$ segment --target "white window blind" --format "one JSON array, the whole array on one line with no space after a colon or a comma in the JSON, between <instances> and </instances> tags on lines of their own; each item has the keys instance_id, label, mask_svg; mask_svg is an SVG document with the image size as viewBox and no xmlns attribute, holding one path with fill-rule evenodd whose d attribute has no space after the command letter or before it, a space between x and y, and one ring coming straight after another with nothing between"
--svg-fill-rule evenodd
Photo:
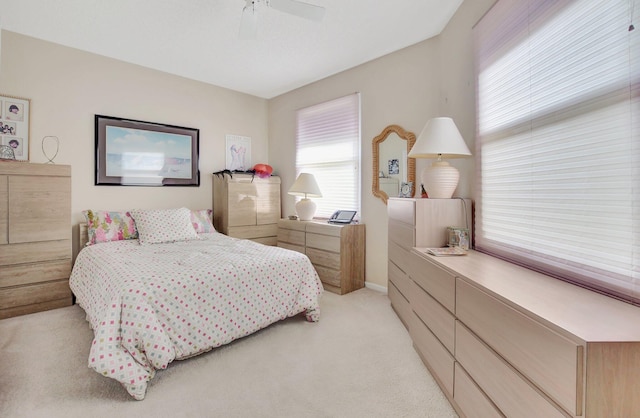
<instances>
[{"instance_id":1,"label":"white window blind","mask_svg":"<svg viewBox=\"0 0 640 418\"><path fill-rule=\"evenodd\" d=\"M477 122L476 156L479 180L476 213L476 245L478 249L566 280L592 288L638 304L640 299L640 28L629 29L638 10L640 0L499 0L476 26Z\"/></svg>"},{"instance_id":2,"label":"white window blind","mask_svg":"<svg viewBox=\"0 0 640 418\"><path fill-rule=\"evenodd\" d=\"M360 210L360 95L356 93L351 95L302 109L297 111L296 152L296 167L297 175L304 171L313 174L322 193L322 198L312 199L318 205L315 217L328 218L337 210Z\"/></svg>"}]
</instances>

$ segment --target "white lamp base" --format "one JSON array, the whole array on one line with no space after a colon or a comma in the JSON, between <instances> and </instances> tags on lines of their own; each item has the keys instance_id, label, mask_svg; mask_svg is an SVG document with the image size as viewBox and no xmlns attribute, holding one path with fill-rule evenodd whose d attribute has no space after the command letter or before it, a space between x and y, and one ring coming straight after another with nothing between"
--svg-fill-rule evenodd
<instances>
[{"instance_id":1,"label":"white lamp base","mask_svg":"<svg viewBox=\"0 0 640 418\"><path fill-rule=\"evenodd\" d=\"M422 182L429 198L451 198L458 184L459 178L459 171L454 167L450 166L448 162L444 161L435 161L430 167L426 167L422 173Z\"/></svg>"},{"instance_id":2,"label":"white lamp base","mask_svg":"<svg viewBox=\"0 0 640 418\"><path fill-rule=\"evenodd\" d=\"M315 214L317 205L310 199L304 198L297 202L295 206L297 215L301 221L307 221L312 220Z\"/></svg>"}]
</instances>

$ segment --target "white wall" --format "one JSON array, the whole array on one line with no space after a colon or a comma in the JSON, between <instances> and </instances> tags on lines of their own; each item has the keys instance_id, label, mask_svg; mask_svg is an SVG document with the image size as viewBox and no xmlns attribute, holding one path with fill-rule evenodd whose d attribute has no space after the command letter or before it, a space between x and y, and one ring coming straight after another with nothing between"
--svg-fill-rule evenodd
<instances>
[{"instance_id":1,"label":"white wall","mask_svg":"<svg viewBox=\"0 0 640 418\"><path fill-rule=\"evenodd\" d=\"M362 118L362 192L362 222L366 224L366 281L371 284L387 287L387 215L384 203L372 195L372 141L387 125L396 124L418 135L426 122L434 116L452 116L472 151L475 128L475 88L473 73L471 28L495 0L477 0L464 2L441 36L420 43L269 100L269 146L271 163L278 168L282 178L283 202L283 215L293 214L295 199L285 193L295 179L295 167L291 162L295 161L295 113L297 109L356 92L361 92ZM461 172L461 180L456 196L473 197L473 159L451 161ZM417 160L417 178L429 161Z\"/></svg>"},{"instance_id":2,"label":"white wall","mask_svg":"<svg viewBox=\"0 0 640 418\"><path fill-rule=\"evenodd\" d=\"M159 208L184 206L194 209L212 207L212 172L225 168L225 133L252 137L252 159L254 163L268 161L267 100L221 88L28 37L11 32L2 31L2 56L0 74L0 94L31 98L30 162L42 163L47 161L41 150L42 137L55 134L60 139L60 151L54 162L72 165L72 221L74 225L83 220L81 211L89 208L113 210L137 208ZM94 114L99 114L188 127L200 129L200 187L119 187L94 185Z\"/></svg>"}]
</instances>

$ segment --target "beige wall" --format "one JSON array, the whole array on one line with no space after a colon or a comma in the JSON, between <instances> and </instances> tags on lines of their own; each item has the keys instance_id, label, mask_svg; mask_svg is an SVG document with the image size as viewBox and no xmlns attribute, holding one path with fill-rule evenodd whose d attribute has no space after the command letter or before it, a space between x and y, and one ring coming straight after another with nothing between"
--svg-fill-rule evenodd
<instances>
[{"instance_id":1,"label":"beige wall","mask_svg":"<svg viewBox=\"0 0 640 418\"><path fill-rule=\"evenodd\" d=\"M192 208L211 207L211 173L225 167L224 134L237 134L252 137L252 162L269 162L282 178L283 215L293 214L295 200L285 193L295 179L295 110L355 92L361 92L362 124L361 178L362 220L367 226L367 283L383 287L387 286L387 225L386 206L371 194L372 172L371 140L388 125L397 124L418 135L428 119L437 116L453 117L471 149L475 130L471 27L495 0L465 1L443 33L439 36L267 101L259 98L8 32L2 31L0 79L0 93L31 98L31 135L30 158L32 162L46 162L41 150L41 139L47 135L59 136L61 145L55 163L72 165L72 224L82 221L81 211L88 208L103 209L155 208L185 206ZM98 114L200 128L200 187L120 187L94 186L94 114ZM473 196L473 159L452 161L461 171L462 177L456 196ZM423 160L417 160L417 176L427 163Z\"/></svg>"},{"instance_id":2,"label":"beige wall","mask_svg":"<svg viewBox=\"0 0 640 418\"><path fill-rule=\"evenodd\" d=\"M366 225L366 283L387 288L387 224L386 205L371 194L372 174L372 141L387 125L396 124L418 135L428 119L438 116L452 116L472 151L475 128L475 93L471 28L495 0L477 0L464 2L443 33L436 37L280 96L269 101L269 134L270 162L281 172L283 196L283 215L294 214L294 197L285 194L295 179L295 167L291 162L295 161L295 113L297 109L356 92L361 93L362 123L361 180L362 220ZM462 173L456 196L473 197L473 159L451 161ZM427 161L417 160L417 178Z\"/></svg>"},{"instance_id":3,"label":"beige wall","mask_svg":"<svg viewBox=\"0 0 640 418\"><path fill-rule=\"evenodd\" d=\"M47 161L41 150L41 139L47 135L57 136L60 141L60 151L54 162L72 165L72 221L74 225L83 220L81 211L89 208L115 210L137 208L160 208L171 207L208 208L212 206L211 173L225 168L225 133L252 137L252 159L253 163L268 161L267 100L175 76L9 32L2 31L2 56L0 72L0 94L31 98L30 162L42 163ZM196 128L200 128L200 187L115 187L94 185L94 114L105 115Z\"/></svg>"}]
</instances>

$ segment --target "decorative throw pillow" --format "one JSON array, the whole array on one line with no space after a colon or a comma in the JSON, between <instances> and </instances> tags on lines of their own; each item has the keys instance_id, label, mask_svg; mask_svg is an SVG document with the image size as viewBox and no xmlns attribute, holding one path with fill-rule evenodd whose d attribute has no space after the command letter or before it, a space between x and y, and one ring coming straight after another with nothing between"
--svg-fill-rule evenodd
<instances>
[{"instance_id":1,"label":"decorative throw pillow","mask_svg":"<svg viewBox=\"0 0 640 418\"><path fill-rule=\"evenodd\" d=\"M93 245L98 243L138 238L138 232L134 221L129 212L115 211L86 210L82 212L85 217L87 225L88 239L87 245Z\"/></svg>"},{"instance_id":2,"label":"decorative throw pillow","mask_svg":"<svg viewBox=\"0 0 640 418\"><path fill-rule=\"evenodd\" d=\"M181 208L177 209L141 210L132 210L131 215L135 221L139 236L139 242L141 245L148 244L163 243L189 240L198 238L197 234L191 222L191 211L186 208Z\"/></svg>"},{"instance_id":3,"label":"decorative throw pillow","mask_svg":"<svg viewBox=\"0 0 640 418\"><path fill-rule=\"evenodd\" d=\"M197 233L208 233L215 232L215 229L212 223L212 209L205 209L201 210L191 210L191 220L194 228Z\"/></svg>"}]
</instances>

